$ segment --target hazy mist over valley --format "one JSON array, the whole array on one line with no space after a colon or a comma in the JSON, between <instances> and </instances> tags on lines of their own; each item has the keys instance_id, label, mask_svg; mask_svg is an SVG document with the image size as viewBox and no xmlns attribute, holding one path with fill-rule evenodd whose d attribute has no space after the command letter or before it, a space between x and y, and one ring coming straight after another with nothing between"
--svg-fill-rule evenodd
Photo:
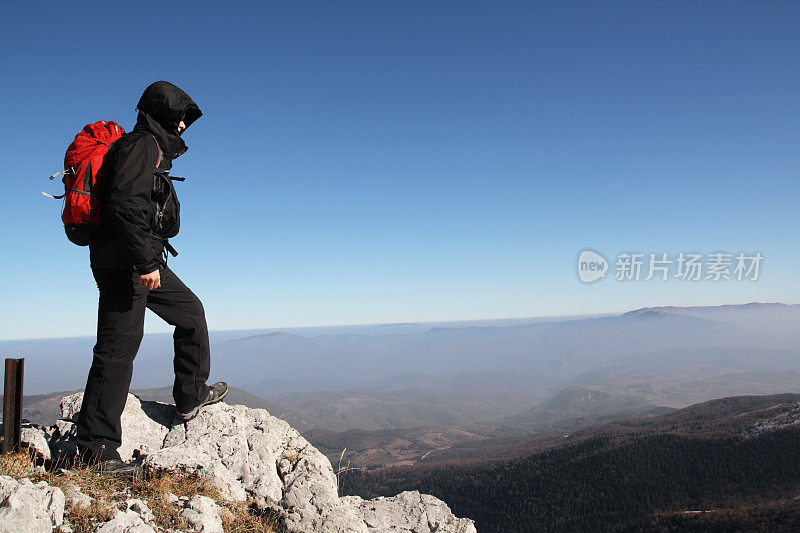
<instances>
[{"instance_id":1,"label":"hazy mist over valley","mask_svg":"<svg viewBox=\"0 0 800 533\"><path fill-rule=\"evenodd\" d=\"M481 446L493 439L519 439L548 430L558 431L626 417L655 414L724 396L800 392L800 305L753 303L713 307L657 307L634 310L620 315L434 324L421 323L251 331L213 332L212 379L224 379L242 391L239 402L264 408L289 421L329 455L349 445L354 460L371 466L442 459L459 446ZM5 354L26 356L26 393L29 411L34 400L45 401L53 392L82 389L90 361L93 338L4 341L0 345ZM147 335L136 360L132 389L163 389L143 392L143 397L169 401L172 341L169 335ZM44 402L35 409L45 419L54 415ZM469 457L479 452L461 451Z\"/></svg>"}]
</instances>

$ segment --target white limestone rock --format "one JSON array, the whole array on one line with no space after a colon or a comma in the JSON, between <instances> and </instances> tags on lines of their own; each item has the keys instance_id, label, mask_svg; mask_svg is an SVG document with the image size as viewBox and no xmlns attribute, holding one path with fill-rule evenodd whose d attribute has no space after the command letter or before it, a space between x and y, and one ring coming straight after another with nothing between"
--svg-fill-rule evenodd
<instances>
[{"instance_id":1,"label":"white limestone rock","mask_svg":"<svg viewBox=\"0 0 800 533\"><path fill-rule=\"evenodd\" d=\"M154 515L152 511L148 507L147 503L140 499L126 499L126 505L127 509L132 511L138 514L146 524L147 523L150 525L154 525Z\"/></svg>"},{"instance_id":2,"label":"white limestone rock","mask_svg":"<svg viewBox=\"0 0 800 533\"><path fill-rule=\"evenodd\" d=\"M48 443L48 439L45 430L29 423L23 423L21 431L21 443L29 449L33 451L35 458L46 460L51 460L51 451Z\"/></svg>"},{"instance_id":3,"label":"white limestone rock","mask_svg":"<svg viewBox=\"0 0 800 533\"><path fill-rule=\"evenodd\" d=\"M81 407L83 397L83 393L77 393L64 397L59 403L59 408L61 419L67 419L74 422L77 421L77 416Z\"/></svg>"},{"instance_id":4,"label":"white limestone rock","mask_svg":"<svg viewBox=\"0 0 800 533\"><path fill-rule=\"evenodd\" d=\"M211 498L200 495L196 495L184 502L185 507L181 514L186 519L194 531L206 533L224 533L222 521L220 515L220 508Z\"/></svg>"},{"instance_id":5,"label":"white limestone rock","mask_svg":"<svg viewBox=\"0 0 800 533\"><path fill-rule=\"evenodd\" d=\"M48 485L44 480L34 485L27 477L19 480L6 476L0 476L0 533L16 533L21 532L40 533L49 533L56 527L63 525L65 497L61 489Z\"/></svg>"},{"instance_id":6,"label":"white limestone rock","mask_svg":"<svg viewBox=\"0 0 800 533\"><path fill-rule=\"evenodd\" d=\"M117 511L113 519L101 525L95 529L95 533L157 533L154 529L144 521L140 515L131 509L124 511Z\"/></svg>"},{"instance_id":7,"label":"white limestone rock","mask_svg":"<svg viewBox=\"0 0 800 533\"><path fill-rule=\"evenodd\" d=\"M294 432L286 422L269 415L267 411L238 405L216 404L205 408L192 420L186 423L176 422L164 441L164 448L147 456L143 464L154 468L189 471L199 470L203 476L213 480L232 499L244 501L249 493L278 502L282 497L283 483L276 468L276 463L286 449L290 432Z\"/></svg>"},{"instance_id":8,"label":"white limestone rock","mask_svg":"<svg viewBox=\"0 0 800 533\"><path fill-rule=\"evenodd\" d=\"M417 491L405 491L393 497L381 497L370 500L365 500L356 496L342 497L343 502L357 509L367 526L370 533L425 533L436 531L459 533L477 533L473 521L465 518L456 518L445 503L431 495L421 494Z\"/></svg>"},{"instance_id":9,"label":"white limestone rock","mask_svg":"<svg viewBox=\"0 0 800 533\"><path fill-rule=\"evenodd\" d=\"M121 418L122 432L122 445L117 449L123 461L129 461L160 449L172 423L175 411L174 406L157 402L142 402L134 395L128 394L125 407ZM75 420L80 409L84 393L77 393L64 398L60 403L61 415L63 419Z\"/></svg>"},{"instance_id":10,"label":"white limestone rock","mask_svg":"<svg viewBox=\"0 0 800 533\"><path fill-rule=\"evenodd\" d=\"M174 416L174 406L155 402L141 402L130 394L122 417L123 445L119 452L124 459L141 455L146 467L176 471L196 471L213 482L231 499L241 501L252 498L262 507L278 513L289 532L364 533L384 531L424 533L475 533L472 520L455 517L445 503L433 497L415 492L406 492L394 497L366 500L356 497L339 497L337 480L329 460L284 421L272 416L265 410L220 403L203 408L195 419L185 423ZM187 519L195 520L193 527L203 527L202 531L217 531L217 524L221 529L220 510L216 510L216 519L202 520L202 516L215 516L208 510L213 501L197 497L181 500ZM80 408L79 394L62 400L62 415L69 418ZM139 527L120 514L114 518L119 527ZM142 517L129 508L127 512ZM59 440L54 436L50 445Z\"/></svg>"}]
</instances>

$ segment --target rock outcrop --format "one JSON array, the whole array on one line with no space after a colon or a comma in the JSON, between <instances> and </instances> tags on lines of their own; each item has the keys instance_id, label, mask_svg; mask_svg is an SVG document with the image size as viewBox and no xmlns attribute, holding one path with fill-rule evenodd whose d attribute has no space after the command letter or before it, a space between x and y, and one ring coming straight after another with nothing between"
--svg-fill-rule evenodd
<instances>
[{"instance_id":1,"label":"rock outcrop","mask_svg":"<svg viewBox=\"0 0 800 533\"><path fill-rule=\"evenodd\" d=\"M184 508L181 514L195 531L206 533L224 533L222 520L220 516L218 505L211 498L200 495L196 495L183 501Z\"/></svg>"},{"instance_id":2,"label":"rock outcrop","mask_svg":"<svg viewBox=\"0 0 800 533\"><path fill-rule=\"evenodd\" d=\"M446 504L434 497L416 492L405 492L393 497L368 500L353 496L339 497L336 475L328 459L286 422L269 414L266 410L222 403L206 407L190 422L182 422L176 417L174 406L157 402L142 401L129 394L122 418L122 444L119 451L124 460L139 459L146 467L176 471L196 471L213 482L231 499L241 501L252 499L261 507L278 513L289 532L324 532L475 533L473 520L455 517ZM53 457L74 451L74 425L71 421L78 413L82 398L81 393L65 397L61 403L62 420L53 427L40 430L48 440ZM208 498L197 496L181 502L184 517L199 531L221 531L221 521L214 502ZM151 523L140 512L143 502L120 512L101 531L151 531ZM30 440L42 444L37 435L30 435Z\"/></svg>"},{"instance_id":3,"label":"rock outcrop","mask_svg":"<svg viewBox=\"0 0 800 533\"><path fill-rule=\"evenodd\" d=\"M430 495L421 494L417 491L407 491L390 498L381 497L371 500L365 500L357 496L348 496L341 498L346 506L357 509L357 514L363 518L365 523L370 531L390 531L400 533L408 533L422 531L474 531L474 527L469 520L456 518L444 502Z\"/></svg>"},{"instance_id":4,"label":"rock outcrop","mask_svg":"<svg viewBox=\"0 0 800 533\"><path fill-rule=\"evenodd\" d=\"M19 480L6 476L0 476L0 533L16 533L20 532L39 533L49 533L56 527L60 527L63 523L65 500L65 496L60 489L49 485L44 480L34 485L27 477Z\"/></svg>"},{"instance_id":5,"label":"rock outcrop","mask_svg":"<svg viewBox=\"0 0 800 533\"><path fill-rule=\"evenodd\" d=\"M138 513L131 509L124 510L126 511L119 510L110 521L103 524L95 530L95 533L156 533L155 529L146 523Z\"/></svg>"},{"instance_id":6,"label":"rock outcrop","mask_svg":"<svg viewBox=\"0 0 800 533\"><path fill-rule=\"evenodd\" d=\"M129 393L121 419L123 431L123 439L118 451L122 459L126 461L147 455L162 448L166 437L169 431L175 412L174 406L158 402L142 402L135 396ZM74 425L71 421L76 418L81 406L83 394L78 393L63 398L60 403L60 412L62 420L56 423L59 440L68 441L61 446L68 447L74 437Z\"/></svg>"},{"instance_id":7,"label":"rock outcrop","mask_svg":"<svg viewBox=\"0 0 800 533\"><path fill-rule=\"evenodd\" d=\"M26 446L32 451L34 456L43 460L51 460L51 451L48 442L46 433L41 429L29 423L22 424L21 435L21 443Z\"/></svg>"}]
</instances>

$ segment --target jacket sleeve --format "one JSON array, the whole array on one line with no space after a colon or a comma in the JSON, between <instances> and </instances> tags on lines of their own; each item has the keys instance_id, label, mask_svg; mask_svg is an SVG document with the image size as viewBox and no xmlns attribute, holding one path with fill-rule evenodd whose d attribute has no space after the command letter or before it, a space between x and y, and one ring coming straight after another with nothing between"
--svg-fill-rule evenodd
<instances>
[{"instance_id":1,"label":"jacket sleeve","mask_svg":"<svg viewBox=\"0 0 800 533\"><path fill-rule=\"evenodd\" d=\"M158 267L157 252L152 245L151 230L151 223L153 219L153 210L151 199L154 171L158 156L158 150L155 140L143 135L121 146L114 157L111 170L113 176L109 186L103 208L110 210L107 214L111 220L116 238L120 240L126 249L135 268L141 275L155 271Z\"/></svg>"}]
</instances>

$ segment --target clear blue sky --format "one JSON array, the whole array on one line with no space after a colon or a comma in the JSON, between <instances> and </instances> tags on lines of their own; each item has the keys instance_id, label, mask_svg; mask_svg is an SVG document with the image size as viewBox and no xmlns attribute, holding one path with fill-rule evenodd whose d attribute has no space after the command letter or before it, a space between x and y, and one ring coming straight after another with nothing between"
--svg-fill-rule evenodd
<instances>
[{"instance_id":1,"label":"clear blue sky","mask_svg":"<svg viewBox=\"0 0 800 533\"><path fill-rule=\"evenodd\" d=\"M170 265L203 300L211 329L467 319L614 312L642 306L712 304L764 301L800 302L798 230L800 179L800 4L793 2L211 2L165 3L3 2L0 150L3 165L0 339L94 334L97 292L88 266L88 250L68 243L59 224L60 205L39 195L59 188L45 178L62 167L64 149L84 123L113 119L131 128L136 100L149 82L165 78L186 90L206 113L184 136L191 149L175 163L173 174L189 177L178 189L182 204L182 232L173 242L181 253ZM578 282L574 262L583 248L597 249L611 259L619 252L761 252L765 259L758 282ZM151 316L148 331L165 329Z\"/></svg>"}]
</instances>

